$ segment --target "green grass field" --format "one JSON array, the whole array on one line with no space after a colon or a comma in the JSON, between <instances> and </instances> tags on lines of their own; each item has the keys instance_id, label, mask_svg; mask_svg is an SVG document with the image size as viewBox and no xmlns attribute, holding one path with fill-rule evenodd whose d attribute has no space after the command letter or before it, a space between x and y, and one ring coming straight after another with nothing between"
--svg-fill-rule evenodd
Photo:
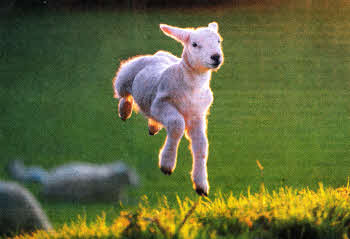
<instances>
[{"instance_id":1,"label":"green grass field","mask_svg":"<svg viewBox=\"0 0 350 239\"><path fill-rule=\"evenodd\" d=\"M146 12L111 11L52 11L44 10L29 12L16 11L9 15L0 17L0 138L1 158L0 179L9 179L4 168L10 160L20 157L27 164L39 164L48 169L73 160L101 163L123 160L137 169L141 177L142 187L130 191L129 202L123 207L134 207L142 195L146 194L151 204L156 205L159 198L166 195L170 204L176 204L176 195L197 199L190 182L191 158L187 141L183 138L179 150L177 168L171 177L163 175L158 168L158 151L165 138L164 130L157 136L149 136L146 122L141 114L135 114L125 123L118 119L116 111L117 100L113 98L112 81L120 61L139 54L151 54L161 49L180 55L181 45L160 32L158 24L165 23L182 27L207 25L210 21L218 21L223 40L225 64L213 77L211 84L215 99L209 114L208 136L210 141L208 169L212 195L218 192L238 194L246 192L249 185L254 193L263 181L269 191L284 186L316 189L320 180L326 186L337 187L345 185L350 172L350 101L350 14L350 9L344 7L324 9L257 8L246 7L235 9L220 9L189 11L153 10ZM78 214L86 215L88 221L95 220L95 216L105 211L108 219L119 214L120 204L90 204L50 203L41 200L53 224L59 226L76 218ZM263 178L256 164L257 159L264 167ZM39 187L33 184L30 188L37 196Z\"/></svg>"}]
</instances>

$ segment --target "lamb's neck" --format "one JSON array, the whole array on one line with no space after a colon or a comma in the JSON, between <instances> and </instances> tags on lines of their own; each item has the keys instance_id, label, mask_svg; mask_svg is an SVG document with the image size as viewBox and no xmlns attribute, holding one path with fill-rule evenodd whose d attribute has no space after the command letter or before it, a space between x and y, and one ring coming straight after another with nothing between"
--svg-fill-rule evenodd
<instances>
[{"instance_id":1,"label":"lamb's neck","mask_svg":"<svg viewBox=\"0 0 350 239\"><path fill-rule=\"evenodd\" d=\"M209 88L210 78L211 80L211 75L212 71L210 70L206 70L200 71L195 69L184 59L183 58L180 62L180 64L182 67L183 71L186 81L189 85L190 86L192 86L198 89L205 87L205 88Z\"/></svg>"}]
</instances>

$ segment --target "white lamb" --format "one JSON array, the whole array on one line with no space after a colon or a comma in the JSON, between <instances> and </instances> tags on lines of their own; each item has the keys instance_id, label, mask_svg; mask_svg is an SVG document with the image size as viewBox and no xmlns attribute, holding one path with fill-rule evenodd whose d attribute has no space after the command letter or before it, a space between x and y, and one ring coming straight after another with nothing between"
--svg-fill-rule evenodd
<instances>
[{"instance_id":1,"label":"white lamb","mask_svg":"<svg viewBox=\"0 0 350 239\"><path fill-rule=\"evenodd\" d=\"M127 119L132 115L134 100L140 110L148 119L149 134L154 135L164 126L167 132L166 141L159 154L159 166L162 172L169 175L174 171L176 165L177 149L180 141L185 132L191 144L191 150L193 158L193 166L191 174L194 188L199 195L208 195L209 187L206 164L208 155L207 122L206 118L209 108L213 101L213 94L209 86L212 70L217 71L223 62L223 54L221 46L222 39L218 32L218 25L215 21L207 26L195 29L189 28L184 29L160 24L160 29L167 35L182 43L184 47L181 59L168 52L159 51L153 55L138 56L122 63L114 79L115 98L119 98L119 115L123 121Z\"/></svg>"}]
</instances>

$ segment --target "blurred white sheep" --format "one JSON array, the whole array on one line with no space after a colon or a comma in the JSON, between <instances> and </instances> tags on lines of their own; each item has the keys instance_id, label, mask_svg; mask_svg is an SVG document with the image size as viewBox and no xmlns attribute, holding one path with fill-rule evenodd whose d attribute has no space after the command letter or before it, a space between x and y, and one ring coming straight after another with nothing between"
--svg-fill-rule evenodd
<instances>
[{"instance_id":1,"label":"blurred white sheep","mask_svg":"<svg viewBox=\"0 0 350 239\"><path fill-rule=\"evenodd\" d=\"M37 201L34 197L29 191L18 184L13 182L0 182L0 236L11 236L16 234L33 232L37 230L48 230L52 229L50 222Z\"/></svg>"},{"instance_id":2,"label":"blurred white sheep","mask_svg":"<svg viewBox=\"0 0 350 239\"><path fill-rule=\"evenodd\" d=\"M20 160L14 160L9 166L9 172L12 177L23 182L36 182L42 184L41 195L46 198L58 200L83 201L111 201L126 200L126 190L128 186L139 186L139 178L134 169L129 168L125 163L121 162L109 163L111 164L98 165L90 163L85 163L75 162L62 165L49 171L37 166L33 167L26 167Z\"/></svg>"}]
</instances>

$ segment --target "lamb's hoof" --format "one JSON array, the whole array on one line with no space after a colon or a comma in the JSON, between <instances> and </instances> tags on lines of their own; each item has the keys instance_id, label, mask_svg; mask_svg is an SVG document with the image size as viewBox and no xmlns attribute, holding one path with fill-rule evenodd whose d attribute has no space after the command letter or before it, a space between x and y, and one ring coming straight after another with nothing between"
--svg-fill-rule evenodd
<instances>
[{"instance_id":1,"label":"lamb's hoof","mask_svg":"<svg viewBox=\"0 0 350 239\"><path fill-rule=\"evenodd\" d=\"M150 129L149 127L149 135L153 136L157 134L160 130L161 129L155 129L151 127Z\"/></svg>"},{"instance_id":2,"label":"lamb's hoof","mask_svg":"<svg viewBox=\"0 0 350 239\"><path fill-rule=\"evenodd\" d=\"M198 195L207 197L208 196L208 192L201 188L196 188L196 190L195 188L196 192Z\"/></svg>"},{"instance_id":3,"label":"lamb's hoof","mask_svg":"<svg viewBox=\"0 0 350 239\"><path fill-rule=\"evenodd\" d=\"M173 171L171 169L163 167L161 167L160 170L166 175L171 175Z\"/></svg>"},{"instance_id":4,"label":"lamb's hoof","mask_svg":"<svg viewBox=\"0 0 350 239\"><path fill-rule=\"evenodd\" d=\"M125 122L126 120L130 118L131 114L130 115L120 114L119 115L120 119Z\"/></svg>"},{"instance_id":5,"label":"lamb's hoof","mask_svg":"<svg viewBox=\"0 0 350 239\"><path fill-rule=\"evenodd\" d=\"M119 113L118 115L119 117L122 121L126 121L129 117L128 117L125 115Z\"/></svg>"},{"instance_id":6,"label":"lamb's hoof","mask_svg":"<svg viewBox=\"0 0 350 239\"><path fill-rule=\"evenodd\" d=\"M124 121L129 118L131 117L132 113L133 101L131 97L131 100L129 96L128 98L122 97L124 98L121 98L118 105L118 109L119 117Z\"/></svg>"}]
</instances>

